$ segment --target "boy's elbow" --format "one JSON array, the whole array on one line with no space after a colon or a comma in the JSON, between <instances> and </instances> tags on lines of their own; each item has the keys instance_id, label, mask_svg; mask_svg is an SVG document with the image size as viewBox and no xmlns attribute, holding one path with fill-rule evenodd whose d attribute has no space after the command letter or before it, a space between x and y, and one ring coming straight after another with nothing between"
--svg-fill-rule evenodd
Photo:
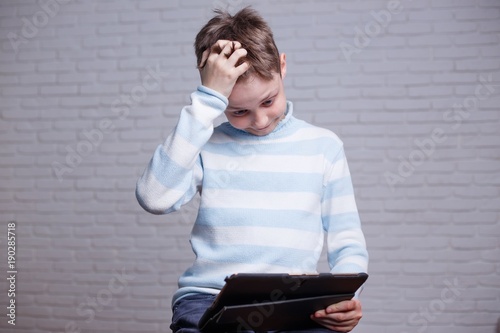
<instances>
[{"instance_id":1,"label":"boy's elbow","mask_svg":"<svg viewBox=\"0 0 500 333\"><path fill-rule=\"evenodd\" d=\"M154 196L148 195L147 192L138 185L135 192L136 198L140 206L146 211L153 214L158 215L165 214L165 208L161 201L157 199L154 199Z\"/></svg>"},{"instance_id":2,"label":"boy's elbow","mask_svg":"<svg viewBox=\"0 0 500 333\"><path fill-rule=\"evenodd\" d=\"M143 201L139 200L138 201L140 206L146 211L152 214L159 215L165 214L164 210L162 210L159 206L154 204L154 203L149 202L147 203Z\"/></svg>"}]
</instances>

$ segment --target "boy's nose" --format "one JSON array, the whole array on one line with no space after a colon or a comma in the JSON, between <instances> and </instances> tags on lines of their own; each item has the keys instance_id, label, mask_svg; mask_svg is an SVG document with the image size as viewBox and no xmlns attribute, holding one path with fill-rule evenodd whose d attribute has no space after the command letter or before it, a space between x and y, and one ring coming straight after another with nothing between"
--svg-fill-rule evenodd
<instances>
[{"instance_id":1,"label":"boy's nose","mask_svg":"<svg viewBox=\"0 0 500 333\"><path fill-rule=\"evenodd\" d=\"M255 113L253 121L254 128L259 129L265 128L268 124L268 119L267 115L265 111L257 110Z\"/></svg>"}]
</instances>

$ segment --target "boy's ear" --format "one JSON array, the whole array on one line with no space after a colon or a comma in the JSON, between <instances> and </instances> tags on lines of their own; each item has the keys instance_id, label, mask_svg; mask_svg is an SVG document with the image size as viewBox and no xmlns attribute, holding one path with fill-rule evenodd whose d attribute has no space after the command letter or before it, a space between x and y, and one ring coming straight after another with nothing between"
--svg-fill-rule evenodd
<instances>
[{"instance_id":1,"label":"boy's ear","mask_svg":"<svg viewBox=\"0 0 500 333\"><path fill-rule=\"evenodd\" d=\"M286 55L287 54L283 53L281 54L280 55L280 59L281 77L282 79L285 78L286 74Z\"/></svg>"}]
</instances>

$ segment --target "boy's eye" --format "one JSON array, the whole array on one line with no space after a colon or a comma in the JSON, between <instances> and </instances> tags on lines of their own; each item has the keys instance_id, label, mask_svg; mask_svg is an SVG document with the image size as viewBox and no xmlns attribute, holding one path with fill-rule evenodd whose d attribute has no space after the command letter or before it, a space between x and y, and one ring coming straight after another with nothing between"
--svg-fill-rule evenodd
<instances>
[{"instance_id":1,"label":"boy's eye","mask_svg":"<svg viewBox=\"0 0 500 333\"><path fill-rule=\"evenodd\" d=\"M241 116L245 114L247 111L248 110L241 110L233 112L233 115L237 116Z\"/></svg>"},{"instance_id":2,"label":"boy's eye","mask_svg":"<svg viewBox=\"0 0 500 333\"><path fill-rule=\"evenodd\" d=\"M273 101L272 99L268 100L263 103L264 106L268 106L272 105Z\"/></svg>"}]
</instances>

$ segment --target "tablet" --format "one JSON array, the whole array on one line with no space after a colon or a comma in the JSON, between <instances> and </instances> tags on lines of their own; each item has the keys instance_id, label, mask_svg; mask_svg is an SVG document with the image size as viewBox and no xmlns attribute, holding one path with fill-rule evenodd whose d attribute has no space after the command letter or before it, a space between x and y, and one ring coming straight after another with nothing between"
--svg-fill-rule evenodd
<instances>
[{"instance_id":1,"label":"tablet","mask_svg":"<svg viewBox=\"0 0 500 333\"><path fill-rule=\"evenodd\" d=\"M319 326L309 318L311 314L332 304L352 298L357 290L361 287L368 277L367 273L345 274L338 274L324 273L312 275L270 274L259 274L239 273L226 278L224 286L212 304L206 311L200 320L199 327L204 332L241 332L245 331L264 332L271 330L305 329Z\"/></svg>"}]
</instances>

